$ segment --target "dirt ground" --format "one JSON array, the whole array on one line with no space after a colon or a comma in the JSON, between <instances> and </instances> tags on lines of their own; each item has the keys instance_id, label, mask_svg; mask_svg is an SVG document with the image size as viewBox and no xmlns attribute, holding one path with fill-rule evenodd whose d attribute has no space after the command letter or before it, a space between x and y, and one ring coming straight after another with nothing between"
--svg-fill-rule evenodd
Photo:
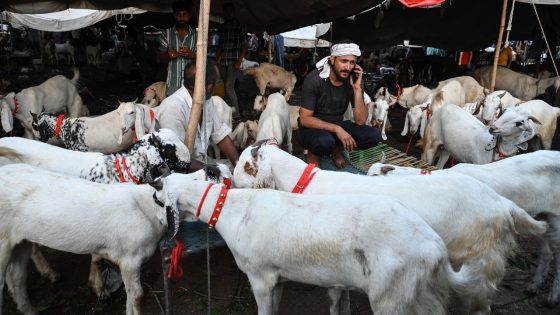
<instances>
[{"instance_id":1,"label":"dirt ground","mask_svg":"<svg viewBox=\"0 0 560 315\"><path fill-rule=\"evenodd\" d=\"M183 265L185 273L183 279L173 286L173 303L175 314L240 314L257 314L257 309L247 278L239 271L229 250L225 246L210 250L210 265L211 299L208 305L208 277L206 252L186 256ZM87 285L89 266L89 256L64 253L44 248L44 254L55 269L61 273L63 279L53 284L40 277L33 266L29 266L29 292L32 303L42 314L124 314L125 310L126 295L123 288L117 291L109 301L103 302L99 301ZM520 247L517 254L511 258L507 274L492 302L493 314L518 314L529 315L536 314L551 315L560 313L560 306L545 308L544 303L551 281L535 296L529 296L523 293L523 289L528 285L538 260L539 241L534 239L519 240ZM142 95L144 88L152 82L143 83L132 76L117 75L108 68L102 71L82 68L82 80L91 92L92 96L84 95L85 102L90 108L91 114L101 114L116 107L118 100L131 100ZM316 314L328 314L328 301L325 289L313 286L294 283L286 283L280 310L281 315ZM143 314L163 314L164 301L160 252L156 252L142 268L142 282L144 291L143 306ZM408 140L400 135L403 123L403 110L397 109L390 112L390 120L393 125L393 131L388 132L388 144L404 152ZM351 292L351 309L353 315L364 314L372 314L366 297L363 293ZM4 291L4 314L18 314L12 301ZM295 154L301 154L301 150L294 135ZM413 146L411 154L418 158L421 152ZM20 85L25 85L25 81L21 80ZM558 148L557 138L554 147Z\"/></svg>"}]
</instances>

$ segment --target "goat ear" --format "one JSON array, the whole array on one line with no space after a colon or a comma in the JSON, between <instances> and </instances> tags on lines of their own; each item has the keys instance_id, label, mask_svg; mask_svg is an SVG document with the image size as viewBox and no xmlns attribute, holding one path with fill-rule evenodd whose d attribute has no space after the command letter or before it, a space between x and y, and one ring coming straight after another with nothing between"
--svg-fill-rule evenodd
<instances>
[{"instance_id":1,"label":"goat ear","mask_svg":"<svg viewBox=\"0 0 560 315\"><path fill-rule=\"evenodd\" d=\"M135 105L136 113L134 127L135 125L135 131L137 139L138 139L142 138L145 134L144 123L144 111L141 105Z\"/></svg>"},{"instance_id":2,"label":"goat ear","mask_svg":"<svg viewBox=\"0 0 560 315\"><path fill-rule=\"evenodd\" d=\"M385 165L380 168L380 172L381 174L379 175L386 175L391 171L395 170L395 167L393 166Z\"/></svg>"},{"instance_id":3,"label":"goat ear","mask_svg":"<svg viewBox=\"0 0 560 315\"><path fill-rule=\"evenodd\" d=\"M527 144L526 142L530 140L536 135L536 131L533 125L530 121L527 121L527 128L523 131L518 139L517 143L515 145L520 148L525 147L523 150L526 150Z\"/></svg>"},{"instance_id":4,"label":"goat ear","mask_svg":"<svg viewBox=\"0 0 560 315\"><path fill-rule=\"evenodd\" d=\"M427 116L428 115L422 114L420 122L420 137L423 138L424 136L425 129L428 123Z\"/></svg>"},{"instance_id":5,"label":"goat ear","mask_svg":"<svg viewBox=\"0 0 560 315\"><path fill-rule=\"evenodd\" d=\"M8 105L7 102L3 101L1 103L0 115L1 119L1 124L4 131L8 133L9 132L13 130L13 114Z\"/></svg>"},{"instance_id":6,"label":"goat ear","mask_svg":"<svg viewBox=\"0 0 560 315\"><path fill-rule=\"evenodd\" d=\"M163 146L160 139L156 134L152 134L151 138L155 146L159 149L161 149Z\"/></svg>"},{"instance_id":7,"label":"goat ear","mask_svg":"<svg viewBox=\"0 0 560 315\"><path fill-rule=\"evenodd\" d=\"M385 132L385 129L387 121L388 112L386 112L383 122L383 124L381 132L382 138L383 140L387 140L387 136Z\"/></svg>"},{"instance_id":8,"label":"goat ear","mask_svg":"<svg viewBox=\"0 0 560 315\"><path fill-rule=\"evenodd\" d=\"M496 136L492 136L492 138L489 143L485 146L485 150L487 151L491 151L492 150L496 147L497 143L497 138Z\"/></svg>"},{"instance_id":9,"label":"goat ear","mask_svg":"<svg viewBox=\"0 0 560 315\"><path fill-rule=\"evenodd\" d=\"M405 120L403 130L401 133L402 136L406 136L408 134L409 128L409 118L408 111L405 116ZM410 109L409 110L410 112Z\"/></svg>"}]
</instances>

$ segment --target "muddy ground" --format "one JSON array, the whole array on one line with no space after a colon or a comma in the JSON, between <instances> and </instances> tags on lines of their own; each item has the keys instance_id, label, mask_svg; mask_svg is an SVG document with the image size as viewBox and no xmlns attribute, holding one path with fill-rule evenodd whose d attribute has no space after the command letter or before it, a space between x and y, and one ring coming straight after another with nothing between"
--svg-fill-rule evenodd
<instances>
[{"instance_id":1,"label":"muddy ground","mask_svg":"<svg viewBox=\"0 0 560 315\"><path fill-rule=\"evenodd\" d=\"M173 286L173 303L175 314L256 314L257 310L247 278L239 271L229 250L225 246L210 250L210 262L211 301L209 312L207 281L208 277L206 252L186 256L183 266L185 273L184 278ZM61 273L63 279L53 284L41 278L33 266L29 266L29 292L33 305L43 314L124 314L126 296L123 288L117 291L109 301L100 302L87 286L89 256L64 253L44 248L44 254L55 269ZM527 315L538 314L551 315L560 313L560 305L553 308L544 307L544 302L551 280L537 296L529 296L523 293L531 278L537 262L539 241L535 239L519 240L520 247L517 254L511 258L507 274L492 302L493 314L519 314ZM82 81L92 93L83 97L92 114L101 114L115 108L118 100L130 100L141 96L145 87L158 79L157 76L142 82L141 76L133 73L128 75L117 74L112 68L102 69L82 67ZM287 283L279 313L285 315L312 314L328 314L328 302L325 289L303 284ZM163 314L164 301L160 252L156 252L143 267L142 282L144 290L143 314ZM388 133L388 144L404 152L408 140L399 134L403 124L403 110L397 109L389 113L394 130ZM39 83L56 72L29 72L27 78L12 73L12 78L20 88ZM351 296L352 315L372 314L365 294L353 292ZM4 314L18 314L12 301L4 291ZM295 154L301 154L301 149L297 142L297 135L293 135ZM421 151L413 147L411 154L418 158ZM558 142L556 138L554 147L558 150ZM66 68L64 74L71 75Z\"/></svg>"}]
</instances>

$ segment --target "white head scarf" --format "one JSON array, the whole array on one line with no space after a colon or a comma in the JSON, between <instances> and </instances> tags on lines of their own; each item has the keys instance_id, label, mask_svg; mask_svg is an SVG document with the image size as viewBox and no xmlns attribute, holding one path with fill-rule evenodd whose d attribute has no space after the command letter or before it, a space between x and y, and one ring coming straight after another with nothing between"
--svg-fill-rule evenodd
<instances>
[{"instance_id":1,"label":"white head scarf","mask_svg":"<svg viewBox=\"0 0 560 315\"><path fill-rule=\"evenodd\" d=\"M319 75L321 78L325 78L329 77L330 73L331 67L329 63L329 57L334 56L340 56L353 55L357 57L361 56L361 52L359 46L353 43L348 43L344 44L336 44L331 47L331 55L326 57L322 59L316 63L316 67L321 71Z\"/></svg>"}]
</instances>

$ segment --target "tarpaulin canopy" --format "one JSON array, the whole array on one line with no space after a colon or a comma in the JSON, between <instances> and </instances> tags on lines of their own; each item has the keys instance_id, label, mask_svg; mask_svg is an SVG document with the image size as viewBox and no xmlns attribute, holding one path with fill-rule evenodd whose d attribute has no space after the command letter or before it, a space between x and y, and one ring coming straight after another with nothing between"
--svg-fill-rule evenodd
<instances>
[{"instance_id":1,"label":"tarpaulin canopy","mask_svg":"<svg viewBox=\"0 0 560 315\"><path fill-rule=\"evenodd\" d=\"M266 31L271 35L309 25L331 21L358 13L369 7L379 4L383 0L257 0L252 1L242 0L216 0L211 2L211 15L221 16L222 3L231 2L236 8L236 15L240 22L247 27L248 31L255 32ZM120 9L130 7L135 7L153 12L171 12L171 4L176 0L58 0L44 1L22 0L1 0L0 9L18 13L46 13L65 10L69 8L108 10ZM194 0L196 9L200 1Z\"/></svg>"},{"instance_id":2,"label":"tarpaulin canopy","mask_svg":"<svg viewBox=\"0 0 560 315\"><path fill-rule=\"evenodd\" d=\"M482 49L496 43L500 22L502 0L454 0L445 2L442 7L428 9L418 8L410 9L397 2L392 1L388 9L383 7L355 16L353 20L346 19L335 21L333 25L333 40L350 38L354 40L364 49L373 49L384 48L400 44L405 40L409 40L410 44L462 51ZM511 40L533 40L540 39L541 33L532 5L524 3L516 3L513 17L513 25L509 38ZM537 9L549 41L558 39L560 31L560 6L537 5ZM535 0L535 3L560 3L560 1L542 0ZM375 20L380 21L377 28ZM523 0L523 2L531 2L531 0Z\"/></svg>"},{"instance_id":3,"label":"tarpaulin canopy","mask_svg":"<svg viewBox=\"0 0 560 315\"><path fill-rule=\"evenodd\" d=\"M111 10L107 11L103 10L77 9L69 9L57 12L40 14L24 14L5 11L0 13L1 19L8 22L15 28L27 27L39 30L54 32L70 31L86 27L94 24L102 20L121 14L127 15L145 13L145 10L134 8L126 8L121 10Z\"/></svg>"},{"instance_id":4,"label":"tarpaulin canopy","mask_svg":"<svg viewBox=\"0 0 560 315\"><path fill-rule=\"evenodd\" d=\"M329 29L329 24L322 24L316 25L308 26L291 31L287 32L281 33L284 39L284 46L289 47L300 47L304 48L325 47L329 47L330 43L327 41L322 39L318 39L318 37L326 33Z\"/></svg>"}]
</instances>

